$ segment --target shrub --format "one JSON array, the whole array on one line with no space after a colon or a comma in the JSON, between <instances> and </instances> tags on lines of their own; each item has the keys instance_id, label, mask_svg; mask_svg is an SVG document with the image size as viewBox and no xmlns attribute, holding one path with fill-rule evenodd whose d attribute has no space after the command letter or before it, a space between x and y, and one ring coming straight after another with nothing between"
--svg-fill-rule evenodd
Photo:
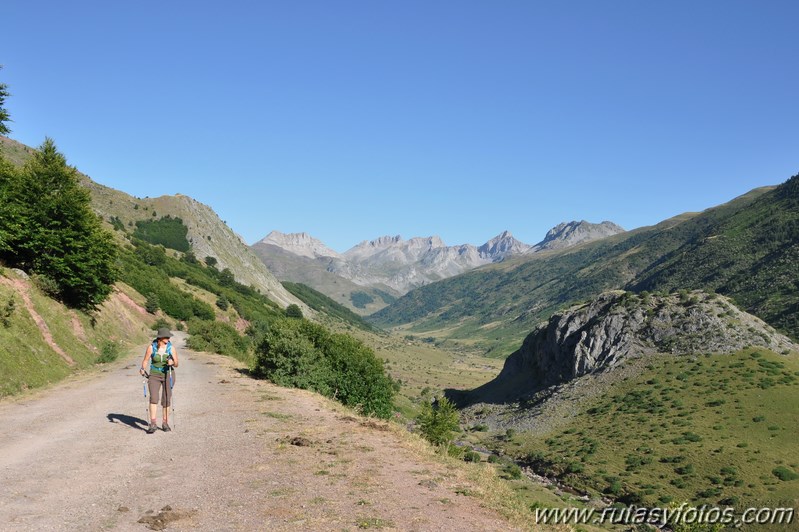
<instances>
[{"instance_id":1,"label":"shrub","mask_svg":"<svg viewBox=\"0 0 799 532\"><path fill-rule=\"evenodd\" d=\"M463 459L463 461L476 463L481 461L481 457L480 454L472 450L465 452Z\"/></svg>"},{"instance_id":2,"label":"shrub","mask_svg":"<svg viewBox=\"0 0 799 532\"><path fill-rule=\"evenodd\" d=\"M521 467L514 463L510 463L506 465L505 470L506 473L510 479L517 480L521 478L522 472Z\"/></svg>"},{"instance_id":3,"label":"shrub","mask_svg":"<svg viewBox=\"0 0 799 532\"><path fill-rule=\"evenodd\" d=\"M109 363L115 361L118 357L120 353L120 347L118 343L114 341L107 341L102 344L101 350L101 355L97 358L97 363Z\"/></svg>"},{"instance_id":4,"label":"shrub","mask_svg":"<svg viewBox=\"0 0 799 532\"><path fill-rule=\"evenodd\" d=\"M420 413L417 418L420 431L423 437L435 445L448 445L452 440L454 431L458 430L459 426L459 415L453 404L445 397L437 401L435 405L428 402L423 403Z\"/></svg>"},{"instance_id":5,"label":"shrub","mask_svg":"<svg viewBox=\"0 0 799 532\"><path fill-rule=\"evenodd\" d=\"M194 319L188 323L188 331L190 335L187 341L187 348L195 350L212 352L233 357L245 361L249 355L251 340L240 335L235 328L228 324L223 322Z\"/></svg>"},{"instance_id":6,"label":"shrub","mask_svg":"<svg viewBox=\"0 0 799 532\"><path fill-rule=\"evenodd\" d=\"M157 295L153 293L149 293L146 298L145 307L146 311L151 314L155 314L160 308L159 299Z\"/></svg>"},{"instance_id":7,"label":"shrub","mask_svg":"<svg viewBox=\"0 0 799 532\"><path fill-rule=\"evenodd\" d=\"M286 307L285 311L285 315L289 318L300 318L300 319L304 317L301 308L295 304L291 304Z\"/></svg>"},{"instance_id":8,"label":"shrub","mask_svg":"<svg viewBox=\"0 0 799 532\"><path fill-rule=\"evenodd\" d=\"M229 307L229 303L228 299L224 296L219 296L216 301L216 305L219 309L223 311L227 311Z\"/></svg>"},{"instance_id":9,"label":"shrub","mask_svg":"<svg viewBox=\"0 0 799 532\"><path fill-rule=\"evenodd\" d=\"M373 351L360 341L346 334L332 333L322 326L303 319L277 319L269 323L252 328L257 336L256 358L252 370L255 375L267 378L279 385L310 389L335 398L346 405L359 408L364 414L387 418L392 414L395 384L385 372L383 364L375 355Z\"/></svg>"},{"instance_id":10,"label":"shrub","mask_svg":"<svg viewBox=\"0 0 799 532\"><path fill-rule=\"evenodd\" d=\"M788 468L784 466L779 466L771 470L773 474L783 481L791 481L799 478L799 474Z\"/></svg>"},{"instance_id":11,"label":"shrub","mask_svg":"<svg viewBox=\"0 0 799 532\"><path fill-rule=\"evenodd\" d=\"M2 321L3 326L7 328L10 327L11 323L10 318L14 313L16 309L16 302L14 296L12 295L7 302L3 309L2 314L0 314L0 321Z\"/></svg>"}]
</instances>

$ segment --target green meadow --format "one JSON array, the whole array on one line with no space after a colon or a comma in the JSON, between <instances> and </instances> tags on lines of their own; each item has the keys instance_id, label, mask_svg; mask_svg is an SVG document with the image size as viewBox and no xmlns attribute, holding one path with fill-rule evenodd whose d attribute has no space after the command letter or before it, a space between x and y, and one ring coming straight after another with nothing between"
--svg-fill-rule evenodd
<instances>
[{"instance_id":1,"label":"green meadow","mask_svg":"<svg viewBox=\"0 0 799 532\"><path fill-rule=\"evenodd\" d=\"M799 438L799 360L760 349L749 349L732 355L670 356L664 355L653 357L644 374L621 381L600 398L582 406L582 412L552 433L535 436L529 433L520 433L511 437L489 437L487 443L500 448L545 476L556 477L568 485L595 496L601 495L622 503L652 506L686 502L694 504L724 505L742 508L753 506L795 506L799 500L799 455L796 451Z\"/></svg>"}]
</instances>

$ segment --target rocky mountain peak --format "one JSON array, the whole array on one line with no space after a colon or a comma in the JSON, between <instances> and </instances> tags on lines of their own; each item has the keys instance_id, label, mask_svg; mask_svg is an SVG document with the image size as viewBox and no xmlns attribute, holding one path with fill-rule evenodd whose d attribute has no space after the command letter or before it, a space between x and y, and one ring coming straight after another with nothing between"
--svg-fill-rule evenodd
<instances>
[{"instance_id":1,"label":"rocky mountain peak","mask_svg":"<svg viewBox=\"0 0 799 532\"><path fill-rule=\"evenodd\" d=\"M500 261L511 255L525 254L533 247L518 240L512 235L510 231L505 230L502 233L491 239L477 249L481 257L484 257L494 262Z\"/></svg>"},{"instance_id":2,"label":"rocky mountain peak","mask_svg":"<svg viewBox=\"0 0 799 532\"><path fill-rule=\"evenodd\" d=\"M277 231L272 231L258 243L269 245L273 245L297 255L310 258L329 257L338 258L340 255L335 251L327 247L324 243L304 232L287 234Z\"/></svg>"},{"instance_id":3,"label":"rocky mountain peak","mask_svg":"<svg viewBox=\"0 0 799 532\"><path fill-rule=\"evenodd\" d=\"M609 221L604 221L598 224L591 223L584 220L565 222L559 224L548 231L544 239L533 247L535 251L555 249L560 249L581 243L596 240L617 234L625 231L621 226Z\"/></svg>"}]
</instances>

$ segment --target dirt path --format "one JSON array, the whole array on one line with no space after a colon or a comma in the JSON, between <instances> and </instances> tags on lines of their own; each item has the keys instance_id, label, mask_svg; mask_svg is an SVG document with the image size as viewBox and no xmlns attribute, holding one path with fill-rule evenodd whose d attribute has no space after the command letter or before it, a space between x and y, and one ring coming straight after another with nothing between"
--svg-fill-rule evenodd
<instances>
[{"instance_id":1,"label":"dirt path","mask_svg":"<svg viewBox=\"0 0 799 532\"><path fill-rule=\"evenodd\" d=\"M137 368L141 357L132 355L102 373L80 377L34 397L0 403L0 528L7 530L134 530L160 529L175 530L354 530L360 527L406 530L509 530L507 523L467 494L472 487L444 465L424 458L379 423L364 422L316 395L298 390L288 390L242 376L230 358L183 350L175 391L175 431L145 434L145 401Z\"/></svg>"}]
</instances>

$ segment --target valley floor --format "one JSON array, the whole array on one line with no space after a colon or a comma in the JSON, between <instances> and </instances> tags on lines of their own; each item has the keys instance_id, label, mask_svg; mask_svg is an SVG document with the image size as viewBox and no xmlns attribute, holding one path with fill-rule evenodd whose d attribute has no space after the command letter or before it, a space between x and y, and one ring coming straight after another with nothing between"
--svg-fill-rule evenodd
<instances>
[{"instance_id":1,"label":"valley floor","mask_svg":"<svg viewBox=\"0 0 799 532\"><path fill-rule=\"evenodd\" d=\"M138 371L139 355L132 353L103 372L80 375L51 389L0 403L0 519L5 530L137 530L150 529L189 530L353 530L359 528L414 530L512 530L507 521L482 506L480 499L467 495L478 490L460 471L428 457L384 423L354 416L338 405L310 392L285 389L244 376L233 359L189 351L183 348L175 392L174 431L145 434L145 400Z\"/></svg>"}]
</instances>

